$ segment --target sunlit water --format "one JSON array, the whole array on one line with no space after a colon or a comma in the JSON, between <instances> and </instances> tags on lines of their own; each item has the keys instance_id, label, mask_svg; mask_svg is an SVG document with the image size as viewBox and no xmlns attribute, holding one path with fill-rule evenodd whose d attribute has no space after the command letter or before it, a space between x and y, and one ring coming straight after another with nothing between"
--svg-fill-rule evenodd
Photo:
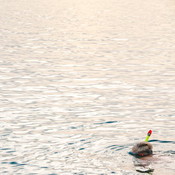
<instances>
[{"instance_id":1,"label":"sunlit water","mask_svg":"<svg viewBox=\"0 0 175 175\"><path fill-rule=\"evenodd\" d=\"M21 0L0 0L0 121L0 174L12 175L17 174L51 174L59 174L63 175L72 174L107 174L128 175L138 174L171 175L175 174L175 92L175 2L171 0L149 0L145 1L139 0ZM158 161L146 163L144 168L145 162L140 162L128 153L136 142L145 140L148 129L154 130L150 140L154 148L154 154L160 158Z\"/></svg>"}]
</instances>

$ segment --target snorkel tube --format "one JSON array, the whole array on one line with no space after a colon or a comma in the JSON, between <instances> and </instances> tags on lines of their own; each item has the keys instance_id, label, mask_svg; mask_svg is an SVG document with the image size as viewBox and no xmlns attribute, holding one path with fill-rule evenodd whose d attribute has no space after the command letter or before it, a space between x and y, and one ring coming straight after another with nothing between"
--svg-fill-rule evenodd
<instances>
[{"instance_id":1,"label":"snorkel tube","mask_svg":"<svg viewBox=\"0 0 175 175\"><path fill-rule=\"evenodd\" d=\"M149 130L147 134L147 136L145 140L145 142L148 142L150 135L151 137L152 131L153 130Z\"/></svg>"}]
</instances>

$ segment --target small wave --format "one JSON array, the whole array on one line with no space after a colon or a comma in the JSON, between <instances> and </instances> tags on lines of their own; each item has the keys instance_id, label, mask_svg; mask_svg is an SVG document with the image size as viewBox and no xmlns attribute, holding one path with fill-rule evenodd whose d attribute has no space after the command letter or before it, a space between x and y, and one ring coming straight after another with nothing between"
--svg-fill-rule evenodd
<instances>
[{"instance_id":1,"label":"small wave","mask_svg":"<svg viewBox=\"0 0 175 175\"><path fill-rule=\"evenodd\" d=\"M149 142L153 142L166 143L170 143L175 144L175 141L169 141L157 140L149 140Z\"/></svg>"}]
</instances>

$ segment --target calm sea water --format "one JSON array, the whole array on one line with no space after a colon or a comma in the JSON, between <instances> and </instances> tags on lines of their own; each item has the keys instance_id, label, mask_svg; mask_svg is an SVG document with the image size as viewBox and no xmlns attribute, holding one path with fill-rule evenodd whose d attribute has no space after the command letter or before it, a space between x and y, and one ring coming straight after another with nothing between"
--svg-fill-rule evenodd
<instances>
[{"instance_id":1,"label":"calm sea water","mask_svg":"<svg viewBox=\"0 0 175 175\"><path fill-rule=\"evenodd\" d=\"M33 174L52 175L59 174L63 175L76 174L87 175L92 174L96 175L104 174L133 175L137 174L170 175L175 174L175 82L175 2L171 0L150 0L144 1L138 0L38 0L0 0L0 127L0 174L12 175L21 174L35 175ZM150 140L154 148L154 153L160 160L153 162L142 162L128 154L134 144L145 139L149 129L154 130Z\"/></svg>"}]
</instances>

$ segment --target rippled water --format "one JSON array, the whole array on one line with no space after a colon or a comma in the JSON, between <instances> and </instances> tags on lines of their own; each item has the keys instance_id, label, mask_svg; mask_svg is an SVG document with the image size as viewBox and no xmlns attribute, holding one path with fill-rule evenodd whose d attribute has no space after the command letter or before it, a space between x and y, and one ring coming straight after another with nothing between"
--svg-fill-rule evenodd
<instances>
[{"instance_id":1,"label":"rippled water","mask_svg":"<svg viewBox=\"0 0 175 175\"><path fill-rule=\"evenodd\" d=\"M145 1L137 0L42 0L5 0L0 0L0 114L0 168L0 174L53 174L119 174L147 174L149 167L154 175L173 175L175 171L174 165L175 161L175 135L175 45L175 2L171 0L149 0ZM149 129L154 130L150 140L153 145L156 156L160 157L160 161L150 162L146 167L137 165L146 163L132 157L128 152L136 142L142 141L146 138L146 134Z\"/></svg>"}]
</instances>

